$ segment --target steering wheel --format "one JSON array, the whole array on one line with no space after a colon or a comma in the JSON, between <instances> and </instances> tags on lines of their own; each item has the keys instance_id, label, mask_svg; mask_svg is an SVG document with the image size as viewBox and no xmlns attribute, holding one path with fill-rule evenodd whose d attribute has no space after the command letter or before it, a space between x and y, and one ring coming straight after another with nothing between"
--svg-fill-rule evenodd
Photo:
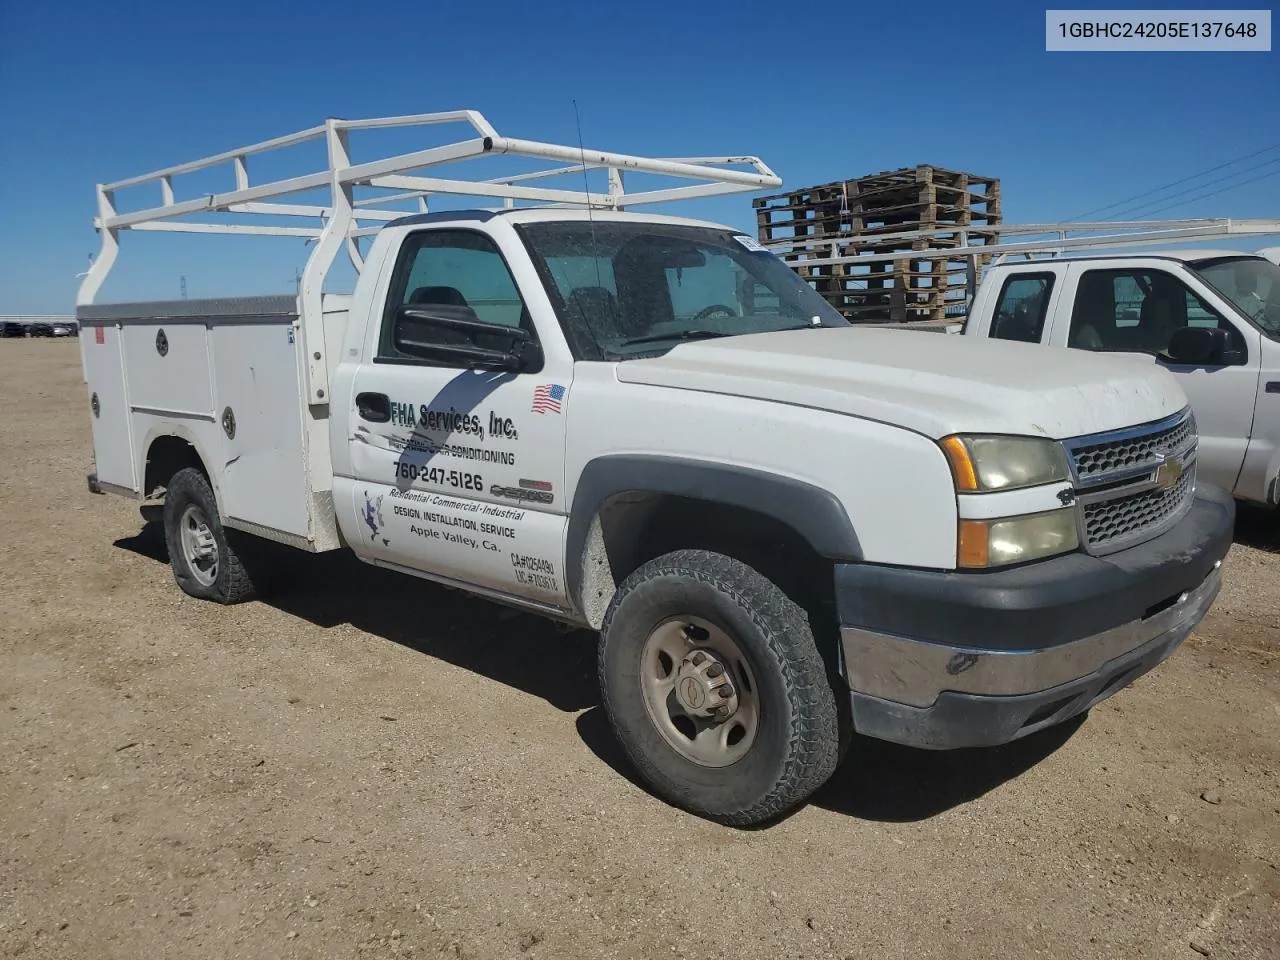
<instances>
[{"instance_id":1,"label":"steering wheel","mask_svg":"<svg viewBox=\"0 0 1280 960\"><path fill-rule=\"evenodd\" d=\"M737 311L730 307L722 304L713 304L699 311L694 318L694 322L700 322L718 314L722 314L727 317L738 317Z\"/></svg>"}]
</instances>

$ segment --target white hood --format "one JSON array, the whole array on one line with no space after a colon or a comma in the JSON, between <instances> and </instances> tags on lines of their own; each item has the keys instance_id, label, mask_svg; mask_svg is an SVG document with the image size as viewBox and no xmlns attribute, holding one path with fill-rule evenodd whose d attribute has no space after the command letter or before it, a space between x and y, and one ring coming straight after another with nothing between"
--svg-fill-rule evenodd
<instances>
[{"instance_id":1,"label":"white hood","mask_svg":"<svg viewBox=\"0 0 1280 960\"><path fill-rule=\"evenodd\" d=\"M616 376L623 382L748 397L832 411L902 426L937 439L955 432L1036 435L1059 439L1136 425L1179 412L1188 403L1175 378L1148 357L1097 353L1021 343L906 330L812 328L680 344L663 356L618 363Z\"/></svg>"}]
</instances>

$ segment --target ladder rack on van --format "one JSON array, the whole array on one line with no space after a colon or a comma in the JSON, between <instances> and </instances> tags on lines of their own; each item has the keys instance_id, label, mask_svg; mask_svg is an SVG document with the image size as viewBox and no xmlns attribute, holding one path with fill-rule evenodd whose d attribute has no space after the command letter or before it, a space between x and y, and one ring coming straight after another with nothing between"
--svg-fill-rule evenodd
<instances>
[{"instance_id":1,"label":"ladder rack on van","mask_svg":"<svg viewBox=\"0 0 1280 960\"><path fill-rule=\"evenodd\" d=\"M831 276L851 283L859 280L849 269L896 261L966 260L964 298L946 301L950 320L958 319L974 295L982 266L1012 258L1056 257L1097 248L1132 247L1280 235L1280 219L1242 219L1220 218L1155 221L1108 221L1073 223L1023 224L1003 223L968 227L957 225L913 231L776 238L761 243L807 280ZM864 252L845 254L849 247L861 248ZM925 321L911 321L897 326L914 326ZM883 246L891 249L868 251L864 248ZM922 243L921 249L907 249Z\"/></svg>"},{"instance_id":2,"label":"ladder rack on van","mask_svg":"<svg viewBox=\"0 0 1280 960\"><path fill-rule=\"evenodd\" d=\"M801 262L809 265L878 262L895 259L927 259L1043 254L1058 255L1072 249L1175 243L1236 237L1280 235L1280 219L1242 219L1220 218L1156 221L1125 221L1042 224L996 224L970 228L955 226L916 231L819 237L778 238L761 244L781 257L806 256ZM839 249L847 246L899 245L920 240L929 241L945 237L955 245L842 256ZM971 243L970 237L998 235L1002 239L993 243ZM1005 242L1003 236L1031 236L1043 239Z\"/></svg>"},{"instance_id":3,"label":"ladder rack on van","mask_svg":"<svg viewBox=\"0 0 1280 960\"><path fill-rule=\"evenodd\" d=\"M753 156L651 158L502 136L477 110L456 111L358 120L331 119L308 129L118 181L97 186L98 215L94 222L102 244L78 291L77 306L92 306L118 255L121 230L303 237L316 242L301 277L298 307L308 344L323 344L322 288L337 255L344 246L357 272L364 266L357 239L376 233L380 224L426 210L429 197L437 194L499 198L507 208L522 200L548 205L613 209L772 188L783 182L763 161ZM351 162L351 133L378 129L427 127L446 124L467 124L473 137L370 161ZM322 139L327 149L327 167L313 173L251 185L247 158ZM417 171L491 155L506 155L558 162L554 167L486 180L425 176ZM176 178L228 164L234 169L234 189L180 201L174 192ZM584 177L587 169L607 170L607 192L539 186L530 182L570 174ZM117 210L116 193L145 185L159 185L161 204L128 212ZM307 226L179 219L194 214L250 215L275 221L279 218L319 219L320 224ZM624 178L632 172L677 178L692 182L627 194ZM323 358L313 349L308 371L313 403L323 399ZM279 203L278 198L316 191L328 193L328 203ZM417 211L387 209L387 204L416 200ZM355 189L392 192L356 198Z\"/></svg>"}]
</instances>

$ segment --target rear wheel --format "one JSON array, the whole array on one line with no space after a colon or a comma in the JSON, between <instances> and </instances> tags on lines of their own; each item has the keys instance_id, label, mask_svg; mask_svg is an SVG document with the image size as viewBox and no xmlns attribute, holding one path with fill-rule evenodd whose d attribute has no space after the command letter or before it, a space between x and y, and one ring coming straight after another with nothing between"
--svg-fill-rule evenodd
<instances>
[{"instance_id":1,"label":"rear wheel","mask_svg":"<svg viewBox=\"0 0 1280 960\"><path fill-rule=\"evenodd\" d=\"M172 477L166 489L163 512L166 543L175 579L181 589L192 596L225 604L234 604L253 599L257 592L248 568L221 523L212 489L204 475L195 468L183 468Z\"/></svg>"},{"instance_id":2,"label":"rear wheel","mask_svg":"<svg viewBox=\"0 0 1280 960\"><path fill-rule=\"evenodd\" d=\"M709 551L685 550L661 556L638 569L621 584L605 616L600 646L599 665L605 704L615 731L633 764L658 795L674 804L722 823L745 826L774 818L802 802L829 778L836 766L840 738L834 692L804 611L772 582L738 560Z\"/></svg>"}]
</instances>

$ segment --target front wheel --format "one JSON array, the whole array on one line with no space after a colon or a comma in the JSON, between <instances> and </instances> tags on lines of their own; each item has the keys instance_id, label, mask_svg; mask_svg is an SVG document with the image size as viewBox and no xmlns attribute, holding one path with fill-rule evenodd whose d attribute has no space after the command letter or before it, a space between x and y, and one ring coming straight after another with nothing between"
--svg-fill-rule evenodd
<instances>
[{"instance_id":1,"label":"front wheel","mask_svg":"<svg viewBox=\"0 0 1280 960\"><path fill-rule=\"evenodd\" d=\"M740 561L708 551L684 550L662 556L640 567L620 585L605 616L599 652L599 670L606 711L630 760L658 795L676 805L724 824L744 826L772 819L804 801L829 778L838 763L839 731L834 691L805 613L773 583Z\"/></svg>"}]
</instances>

